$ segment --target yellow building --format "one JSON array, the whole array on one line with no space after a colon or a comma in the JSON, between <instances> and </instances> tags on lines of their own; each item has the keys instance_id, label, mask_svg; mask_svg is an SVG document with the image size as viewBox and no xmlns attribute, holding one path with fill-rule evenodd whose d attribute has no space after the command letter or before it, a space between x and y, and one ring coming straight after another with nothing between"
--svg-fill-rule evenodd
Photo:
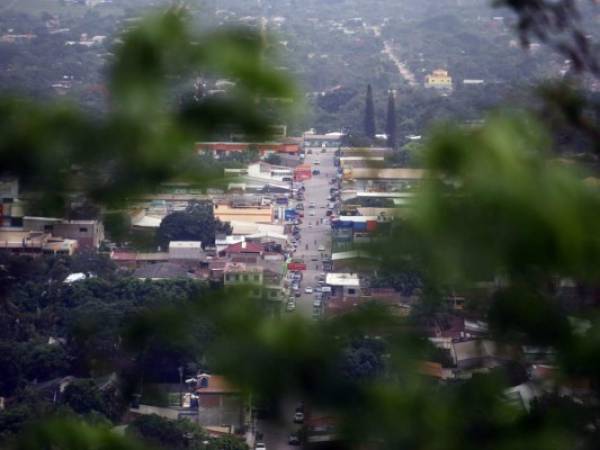
<instances>
[{"instance_id":1,"label":"yellow building","mask_svg":"<svg viewBox=\"0 0 600 450\"><path fill-rule=\"evenodd\" d=\"M425 85L426 89L427 88L448 89L452 89L452 79L448 72L449 71L439 69L432 72L432 73L426 76Z\"/></svg>"},{"instance_id":2,"label":"yellow building","mask_svg":"<svg viewBox=\"0 0 600 450\"><path fill-rule=\"evenodd\" d=\"M259 223L272 223L273 210L271 205L259 206L243 206L235 207L225 204L214 204L214 216L222 222L231 222L233 221Z\"/></svg>"}]
</instances>

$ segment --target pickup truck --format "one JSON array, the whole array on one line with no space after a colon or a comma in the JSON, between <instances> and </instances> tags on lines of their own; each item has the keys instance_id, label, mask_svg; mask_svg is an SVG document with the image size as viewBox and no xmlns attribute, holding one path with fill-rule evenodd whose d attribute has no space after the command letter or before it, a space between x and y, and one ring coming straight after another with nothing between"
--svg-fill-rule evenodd
<instances>
[{"instance_id":1,"label":"pickup truck","mask_svg":"<svg viewBox=\"0 0 600 450\"><path fill-rule=\"evenodd\" d=\"M295 271L302 271L306 270L306 264L302 261L290 261L287 266L288 270Z\"/></svg>"}]
</instances>

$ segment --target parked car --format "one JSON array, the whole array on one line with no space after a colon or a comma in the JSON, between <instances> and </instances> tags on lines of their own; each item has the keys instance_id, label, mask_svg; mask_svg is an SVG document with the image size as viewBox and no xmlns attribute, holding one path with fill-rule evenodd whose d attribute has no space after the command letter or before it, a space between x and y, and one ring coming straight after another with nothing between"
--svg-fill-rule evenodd
<instances>
[{"instance_id":1,"label":"parked car","mask_svg":"<svg viewBox=\"0 0 600 450\"><path fill-rule=\"evenodd\" d=\"M306 294L312 294L313 292L313 288L309 286L307 286L304 291L305 291Z\"/></svg>"},{"instance_id":2,"label":"parked car","mask_svg":"<svg viewBox=\"0 0 600 450\"><path fill-rule=\"evenodd\" d=\"M318 251L323 252L325 251L325 249L324 245L319 245L318 250Z\"/></svg>"},{"instance_id":3,"label":"parked car","mask_svg":"<svg viewBox=\"0 0 600 450\"><path fill-rule=\"evenodd\" d=\"M294 423L303 423L304 421L304 413L299 411L296 411L294 415Z\"/></svg>"},{"instance_id":4,"label":"parked car","mask_svg":"<svg viewBox=\"0 0 600 450\"><path fill-rule=\"evenodd\" d=\"M294 311L296 306L295 303L296 302L288 302L286 306L286 311L288 312L292 312Z\"/></svg>"},{"instance_id":5,"label":"parked car","mask_svg":"<svg viewBox=\"0 0 600 450\"><path fill-rule=\"evenodd\" d=\"M262 442L256 442L255 445L255 450L266 450L266 445Z\"/></svg>"},{"instance_id":6,"label":"parked car","mask_svg":"<svg viewBox=\"0 0 600 450\"><path fill-rule=\"evenodd\" d=\"M309 214L311 216L315 216L315 214L316 214L314 210L311 210Z\"/></svg>"},{"instance_id":7,"label":"parked car","mask_svg":"<svg viewBox=\"0 0 600 450\"><path fill-rule=\"evenodd\" d=\"M291 433L288 438L288 444L296 446L296 445L300 445L300 441L299 437L297 433Z\"/></svg>"}]
</instances>

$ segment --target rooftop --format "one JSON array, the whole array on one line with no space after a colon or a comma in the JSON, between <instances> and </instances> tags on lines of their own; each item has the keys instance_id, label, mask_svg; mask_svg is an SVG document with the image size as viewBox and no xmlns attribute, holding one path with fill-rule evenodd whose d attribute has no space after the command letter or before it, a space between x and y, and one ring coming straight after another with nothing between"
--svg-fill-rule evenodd
<instances>
[{"instance_id":1,"label":"rooftop","mask_svg":"<svg viewBox=\"0 0 600 450\"><path fill-rule=\"evenodd\" d=\"M134 271L134 277L142 279L151 279L155 280L164 279L183 278L187 278L189 275L186 269L177 264L166 262L160 262L162 263L148 264Z\"/></svg>"},{"instance_id":2,"label":"rooftop","mask_svg":"<svg viewBox=\"0 0 600 450\"><path fill-rule=\"evenodd\" d=\"M358 274L354 273L328 273L326 276L326 284L333 286L337 286L360 287L360 280Z\"/></svg>"},{"instance_id":3,"label":"rooftop","mask_svg":"<svg viewBox=\"0 0 600 450\"><path fill-rule=\"evenodd\" d=\"M196 393L199 395L206 394L222 394L229 393L231 394L238 393L241 391L239 389L233 386L222 376L216 375L201 374L197 376L198 381L198 385L201 386L196 389ZM208 382L205 387L201 387L203 386L201 380L204 379Z\"/></svg>"},{"instance_id":4,"label":"rooftop","mask_svg":"<svg viewBox=\"0 0 600 450\"><path fill-rule=\"evenodd\" d=\"M244 263L236 262L227 262L224 267L224 272L229 273L234 272L259 273L263 272L263 267L259 266L252 265L248 265Z\"/></svg>"},{"instance_id":5,"label":"rooftop","mask_svg":"<svg viewBox=\"0 0 600 450\"><path fill-rule=\"evenodd\" d=\"M201 244L203 244L199 241L170 241L169 245L169 249L179 248L194 249L201 249Z\"/></svg>"}]
</instances>

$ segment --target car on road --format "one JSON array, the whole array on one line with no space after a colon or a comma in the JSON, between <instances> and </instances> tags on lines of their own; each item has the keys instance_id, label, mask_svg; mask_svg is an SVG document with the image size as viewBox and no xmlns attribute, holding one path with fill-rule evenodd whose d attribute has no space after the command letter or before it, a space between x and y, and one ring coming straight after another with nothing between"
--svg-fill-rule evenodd
<instances>
[{"instance_id":1,"label":"car on road","mask_svg":"<svg viewBox=\"0 0 600 450\"><path fill-rule=\"evenodd\" d=\"M313 288L309 286L307 286L304 291L307 294L312 294L313 292Z\"/></svg>"},{"instance_id":2,"label":"car on road","mask_svg":"<svg viewBox=\"0 0 600 450\"><path fill-rule=\"evenodd\" d=\"M324 245L319 245L318 250L318 251L323 252L325 251L325 249Z\"/></svg>"},{"instance_id":3,"label":"car on road","mask_svg":"<svg viewBox=\"0 0 600 450\"><path fill-rule=\"evenodd\" d=\"M316 256L313 256L311 257L311 261L316 262L314 261L319 261L319 257L315 255Z\"/></svg>"},{"instance_id":4,"label":"car on road","mask_svg":"<svg viewBox=\"0 0 600 450\"><path fill-rule=\"evenodd\" d=\"M266 445L262 442L259 442L255 443L255 450L266 450Z\"/></svg>"},{"instance_id":5,"label":"car on road","mask_svg":"<svg viewBox=\"0 0 600 450\"><path fill-rule=\"evenodd\" d=\"M300 424L304 422L304 413L299 411L296 411L294 415L294 423L298 423Z\"/></svg>"},{"instance_id":6,"label":"car on road","mask_svg":"<svg viewBox=\"0 0 600 450\"><path fill-rule=\"evenodd\" d=\"M320 175L320 170L316 169L313 169L312 174L312 175L317 176L315 175Z\"/></svg>"},{"instance_id":7,"label":"car on road","mask_svg":"<svg viewBox=\"0 0 600 450\"><path fill-rule=\"evenodd\" d=\"M314 201L312 201L309 203L309 207L311 208L315 208L315 204L316 205Z\"/></svg>"},{"instance_id":8,"label":"car on road","mask_svg":"<svg viewBox=\"0 0 600 450\"><path fill-rule=\"evenodd\" d=\"M299 436L297 433L291 433L288 438L288 445L300 445L300 441Z\"/></svg>"},{"instance_id":9,"label":"car on road","mask_svg":"<svg viewBox=\"0 0 600 450\"><path fill-rule=\"evenodd\" d=\"M313 227L312 222L309 222L308 224L308 228L312 228Z\"/></svg>"},{"instance_id":10,"label":"car on road","mask_svg":"<svg viewBox=\"0 0 600 450\"><path fill-rule=\"evenodd\" d=\"M315 216L315 214L316 214L314 210L311 210L309 214L311 216Z\"/></svg>"},{"instance_id":11,"label":"car on road","mask_svg":"<svg viewBox=\"0 0 600 450\"><path fill-rule=\"evenodd\" d=\"M286 311L288 312L292 312L294 311L296 307L295 302L291 301L287 303L286 307Z\"/></svg>"}]
</instances>

